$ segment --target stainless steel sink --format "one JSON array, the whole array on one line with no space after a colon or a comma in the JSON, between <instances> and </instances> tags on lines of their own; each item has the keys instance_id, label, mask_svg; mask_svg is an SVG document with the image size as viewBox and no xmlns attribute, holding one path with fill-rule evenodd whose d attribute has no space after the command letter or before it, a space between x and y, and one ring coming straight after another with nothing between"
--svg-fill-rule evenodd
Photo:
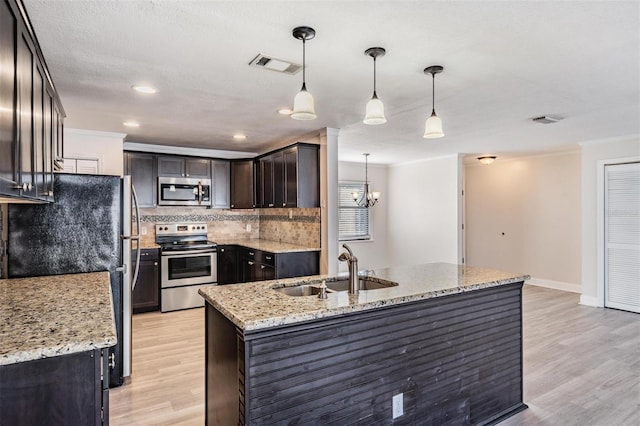
<instances>
[{"instance_id":1,"label":"stainless steel sink","mask_svg":"<svg viewBox=\"0 0 640 426\"><path fill-rule=\"evenodd\" d=\"M275 288L274 290L289 296L317 296L320 292L319 284L309 284L290 287L285 287ZM387 288L397 286L398 283L387 281L378 280L374 281L366 278L359 278L359 290L371 290ZM341 279L339 280L326 282L327 289L327 293L342 292L347 292L349 289L349 279Z\"/></svg>"},{"instance_id":2,"label":"stainless steel sink","mask_svg":"<svg viewBox=\"0 0 640 426\"><path fill-rule=\"evenodd\" d=\"M359 285L359 290L372 290L393 287L399 284L391 281L375 281L364 278L360 278L358 281ZM327 282L326 285L328 289L338 292L345 291L349 291L349 279L342 279L337 281Z\"/></svg>"},{"instance_id":3,"label":"stainless steel sink","mask_svg":"<svg viewBox=\"0 0 640 426\"><path fill-rule=\"evenodd\" d=\"M287 287L275 288L274 290L280 292L289 296L317 296L320 292L319 285L299 285L301 286ZM327 289L327 293L331 293L334 291ZM347 284L348 287L348 281Z\"/></svg>"}]
</instances>

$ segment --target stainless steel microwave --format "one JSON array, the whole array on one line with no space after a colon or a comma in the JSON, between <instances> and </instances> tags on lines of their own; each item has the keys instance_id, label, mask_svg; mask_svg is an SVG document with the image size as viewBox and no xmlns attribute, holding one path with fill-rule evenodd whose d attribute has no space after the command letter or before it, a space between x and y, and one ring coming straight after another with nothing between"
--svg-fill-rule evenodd
<instances>
[{"instance_id":1,"label":"stainless steel microwave","mask_svg":"<svg viewBox=\"0 0 640 426\"><path fill-rule=\"evenodd\" d=\"M211 206L210 196L211 192L211 179L184 178L164 177L158 177L158 205L201 206Z\"/></svg>"}]
</instances>

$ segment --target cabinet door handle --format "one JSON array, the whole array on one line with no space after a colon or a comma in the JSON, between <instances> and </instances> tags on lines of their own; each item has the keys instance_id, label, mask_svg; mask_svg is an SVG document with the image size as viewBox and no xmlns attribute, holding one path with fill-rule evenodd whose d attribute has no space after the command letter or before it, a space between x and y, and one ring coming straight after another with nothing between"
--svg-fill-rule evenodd
<instances>
[{"instance_id":1,"label":"cabinet door handle","mask_svg":"<svg viewBox=\"0 0 640 426\"><path fill-rule=\"evenodd\" d=\"M253 256L254 254L254 252L248 252L250 253L248 254Z\"/></svg>"},{"instance_id":2,"label":"cabinet door handle","mask_svg":"<svg viewBox=\"0 0 640 426\"><path fill-rule=\"evenodd\" d=\"M265 267L265 265L261 265L261 269L264 269Z\"/></svg>"},{"instance_id":3,"label":"cabinet door handle","mask_svg":"<svg viewBox=\"0 0 640 426\"><path fill-rule=\"evenodd\" d=\"M270 256L266 256L267 261L268 260L271 260L273 258Z\"/></svg>"},{"instance_id":4,"label":"cabinet door handle","mask_svg":"<svg viewBox=\"0 0 640 426\"><path fill-rule=\"evenodd\" d=\"M269 207L273 207L274 205L275 204L271 203L267 206Z\"/></svg>"},{"instance_id":5,"label":"cabinet door handle","mask_svg":"<svg viewBox=\"0 0 640 426\"><path fill-rule=\"evenodd\" d=\"M250 265L254 265L254 262L250 261L248 261L249 266Z\"/></svg>"},{"instance_id":6,"label":"cabinet door handle","mask_svg":"<svg viewBox=\"0 0 640 426\"><path fill-rule=\"evenodd\" d=\"M115 354L113 353L111 353L108 358L109 360L108 365L110 369L114 369L116 365Z\"/></svg>"},{"instance_id":7,"label":"cabinet door handle","mask_svg":"<svg viewBox=\"0 0 640 426\"><path fill-rule=\"evenodd\" d=\"M281 204L284 206L282 207L286 207L286 203Z\"/></svg>"}]
</instances>

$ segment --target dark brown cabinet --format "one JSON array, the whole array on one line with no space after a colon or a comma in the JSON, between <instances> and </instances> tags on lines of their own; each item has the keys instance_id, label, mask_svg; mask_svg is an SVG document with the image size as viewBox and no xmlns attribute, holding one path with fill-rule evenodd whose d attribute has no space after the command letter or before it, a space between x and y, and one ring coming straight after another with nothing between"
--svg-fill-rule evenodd
<instances>
[{"instance_id":1,"label":"dark brown cabinet","mask_svg":"<svg viewBox=\"0 0 640 426\"><path fill-rule=\"evenodd\" d=\"M0 366L0 409L2 424L17 425L109 425L109 405L108 374L102 375L102 371L108 371L109 367L107 361L108 349L97 349L88 351L63 355Z\"/></svg>"},{"instance_id":2,"label":"dark brown cabinet","mask_svg":"<svg viewBox=\"0 0 640 426\"><path fill-rule=\"evenodd\" d=\"M0 117L0 198L8 202L26 200L41 202L53 201L53 171L56 166L55 161L62 151L62 122L64 114L34 33L22 8L13 0L0 2L0 105L2 113Z\"/></svg>"},{"instance_id":3,"label":"dark brown cabinet","mask_svg":"<svg viewBox=\"0 0 640 426\"><path fill-rule=\"evenodd\" d=\"M136 194L138 198L139 207L157 207L157 179L156 162L157 156L152 154L126 152L124 155L124 169L126 175L131 175L133 184L136 190Z\"/></svg>"},{"instance_id":4,"label":"dark brown cabinet","mask_svg":"<svg viewBox=\"0 0 640 426\"><path fill-rule=\"evenodd\" d=\"M158 249L142 249L140 255L140 262L139 273L135 287L133 291L133 313L139 313L159 310L160 304L160 288L159 253Z\"/></svg>"},{"instance_id":5,"label":"dark brown cabinet","mask_svg":"<svg viewBox=\"0 0 640 426\"><path fill-rule=\"evenodd\" d=\"M274 152L262 157L257 160L258 170L258 185L257 198L259 207L292 208L302 208L319 207L319 150L317 145L297 144L296 145Z\"/></svg>"},{"instance_id":6,"label":"dark brown cabinet","mask_svg":"<svg viewBox=\"0 0 640 426\"><path fill-rule=\"evenodd\" d=\"M165 177L185 177L209 179L211 178L211 165L209 159L168 156L158 156L158 176Z\"/></svg>"},{"instance_id":7,"label":"dark brown cabinet","mask_svg":"<svg viewBox=\"0 0 640 426\"><path fill-rule=\"evenodd\" d=\"M212 191L213 191L212 198L212 208L230 208L230 162L227 160L211 160Z\"/></svg>"},{"instance_id":8,"label":"dark brown cabinet","mask_svg":"<svg viewBox=\"0 0 640 426\"><path fill-rule=\"evenodd\" d=\"M239 277L242 282L247 282L287 278L300 276L317 275L319 272L319 257L317 251L297 252L275 253L243 247L240 250L240 270Z\"/></svg>"},{"instance_id":9,"label":"dark brown cabinet","mask_svg":"<svg viewBox=\"0 0 640 426\"><path fill-rule=\"evenodd\" d=\"M254 199L254 164L253 160L235 160L230 162L231 178L231 182L230 207L233 209L250 209L256 207Z\"/></svg>"},{"instance_id":10,"label":"dark brown cabinet","mask_svg":"<svg viewBox=\"0 0 640 426\"><path fill-rule=\"evenodd\" d=\"M217 279L218 285L233 284L241 281L239 270L239 256L240 248L235 245L219 245L217 253Z\"/></svg>"}]
</instances>

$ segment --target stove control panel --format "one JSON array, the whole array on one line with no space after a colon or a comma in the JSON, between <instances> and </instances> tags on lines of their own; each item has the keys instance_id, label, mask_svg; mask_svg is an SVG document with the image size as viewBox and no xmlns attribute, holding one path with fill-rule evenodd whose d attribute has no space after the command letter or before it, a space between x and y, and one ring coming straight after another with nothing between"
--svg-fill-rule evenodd
<instances>
[{"instance_id":1,"label":"stove control panel","mask_svg":"<svg viewBox=\"0 0 640 426\"><path fill-rule=\"evenodd\" d=\"M156 235L159 236L166 235L164 236L187 235L207 235L207 223L173 223L171 224L156 224Z\"/></svg>"}]
</instances>

